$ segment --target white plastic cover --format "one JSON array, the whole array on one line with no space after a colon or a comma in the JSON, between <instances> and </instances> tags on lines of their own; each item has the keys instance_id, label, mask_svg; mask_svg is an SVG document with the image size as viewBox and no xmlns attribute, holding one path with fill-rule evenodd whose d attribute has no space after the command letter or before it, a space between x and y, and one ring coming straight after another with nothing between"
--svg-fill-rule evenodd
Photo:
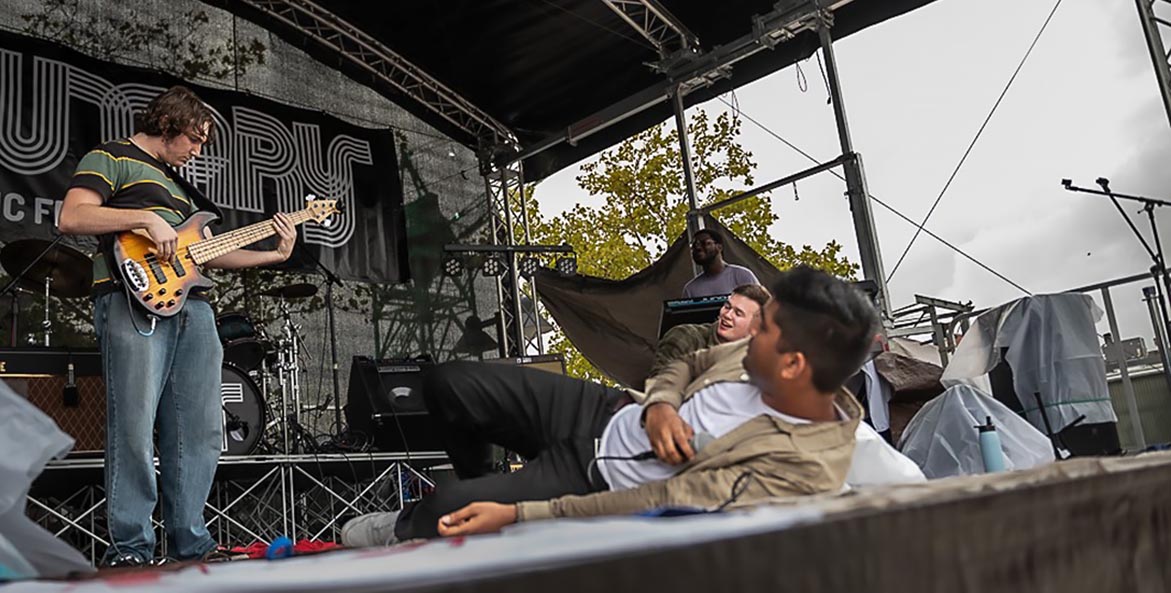
<instances>
[{"instance_id":1,"label":"white plastic cover","mask_svg":"<svg viewBox=\"0 0 1171 593\"><path fill-rule=\"evenodd\" d=\"M1006 470L1019 470L1046 464L1055 460L1050 439L995 398L967 385L955 385L923 406L907 425L898 448L919 466L929 479L985 473L980 450L977 425L983 424L990 415L997 428L1004 452Z\"/></svg>"},{"instance_id":2,"label":"white plastic cover","mask_svg":"<svg viewBox=\"0 0 1171 593\"><path fill-rule=\"evenodd\" d=\"M39 475L45 465L50 459L63 455L72 448L74 441L57 427L52 419L0 381L0 453L0 510L0 516L18 504L23 505L25 495L34 478Z\"/></svg>"},{"instance_id":3,"label":"white plastic cover","mask_svg":"<svg viewBox=\"0 0 1171 593\"><path fill-rule=\"evenodd\" d=\"M72 448L74 441L57 427L52 419L0 381L0 488L0 574L3 578L58 577L74 572L93 569L82 555L25 517L25 499L32 482L50 459L64 454Z\"/></svg>"},{"instance_id":4,"label":"white plastic cover","mask_svg":"<svg viewBox=\"0 0 1171 593\"><path fill-rule=\"evenodd\" d=\"M1007 347L1006 359L1012 370L1014 387L1029 420L1035 427L1044 428L1044 423L1033 394L1039 392L1053 431L1059 431L1084 415L1086 424L1118 421L1109 398L1104 361L1099 344L1095 323L1104 315L1088 295L1067 293L1026 297L987 311L976 318L976 322L963 337L941 379L944 386L968 384L989 392L986 374L1000 361L1000 350Z\"/></svg>"}]
</instances>

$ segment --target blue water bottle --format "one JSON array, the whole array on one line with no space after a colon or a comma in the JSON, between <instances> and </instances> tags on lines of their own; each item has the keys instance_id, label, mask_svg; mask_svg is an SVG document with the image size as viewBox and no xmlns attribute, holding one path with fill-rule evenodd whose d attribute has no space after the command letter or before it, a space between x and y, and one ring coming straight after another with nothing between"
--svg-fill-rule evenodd
<instances>
[{"instance_id":1,"label":"blue water bottle","mask_svg":"<svg viewBox=\"0 0 1171 593\"><path fill-rule=\"evenodd\" d=\"M982 459L986 473L1005 471L1005 458L998 432L992 422L991 417L987 415L986 424L975 426L979 431L979 442Z\"/></svg>"}]
</instances>

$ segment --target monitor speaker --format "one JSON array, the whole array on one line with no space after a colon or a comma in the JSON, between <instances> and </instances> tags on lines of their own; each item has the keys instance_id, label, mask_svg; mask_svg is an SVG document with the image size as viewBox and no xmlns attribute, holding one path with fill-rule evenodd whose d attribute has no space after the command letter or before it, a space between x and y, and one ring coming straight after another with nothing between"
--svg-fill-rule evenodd
<instances>
[{"instance_id":1,"label":"monitor speaker","mask_svg":"<svg viewBox=\"0 0 1171 593\"><path fill-rule=\"evenodd\" d=\"M423 396L423 376L433 365L429 357L409 359L374 359L363 356L355 356L352 363L345 412L349 430L369 436L378 451L411 453L443 451L443 446L433 420L427 412Z\"/></svg>"}]
</instances>

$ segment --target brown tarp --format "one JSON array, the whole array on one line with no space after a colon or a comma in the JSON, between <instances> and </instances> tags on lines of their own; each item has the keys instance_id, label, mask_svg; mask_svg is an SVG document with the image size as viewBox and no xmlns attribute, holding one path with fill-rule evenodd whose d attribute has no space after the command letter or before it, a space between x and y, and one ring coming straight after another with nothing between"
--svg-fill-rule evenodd
<instances>
[{"instance_id":1,"label":"brown tarp","mask_svg":"<svg viewBox=\"0 0 1171 593\"><path fill-rule=\"evenodd\" d=\"M694 276L686 233L675 240L660 259L647 268L623 280L618 281L582 275L564 277L549 268L538 272L536 286L542 303L568 338L591 364L622 385L641 389L652 362L664 300L681 299L683 285ZM717 230L724 238L724 261L748 267L766 287L780 273L775 267L714 219L707 216L704 227Z\"/></svg>"}]
</instances>

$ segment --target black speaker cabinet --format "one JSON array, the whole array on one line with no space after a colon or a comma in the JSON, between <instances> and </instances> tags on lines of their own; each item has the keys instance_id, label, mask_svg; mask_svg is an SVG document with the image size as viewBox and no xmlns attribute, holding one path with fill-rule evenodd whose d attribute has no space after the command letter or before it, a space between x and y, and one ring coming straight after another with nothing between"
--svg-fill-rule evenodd
<instances>
[{"instance_id":1,"label":"black speaker cabinet","mask_svg":"<svg viewBox=\"0 0 1171 593\"><path fill-rule=\"evenodd\" d=\"M349 429L370 436L377 450L388 452L430 452L443 450L440 435L426 409L423 398L423 374L433 366L429 359L374 359L363 356L355 356L352 363L345 411Z\"/></svg>"}]
</instances>

